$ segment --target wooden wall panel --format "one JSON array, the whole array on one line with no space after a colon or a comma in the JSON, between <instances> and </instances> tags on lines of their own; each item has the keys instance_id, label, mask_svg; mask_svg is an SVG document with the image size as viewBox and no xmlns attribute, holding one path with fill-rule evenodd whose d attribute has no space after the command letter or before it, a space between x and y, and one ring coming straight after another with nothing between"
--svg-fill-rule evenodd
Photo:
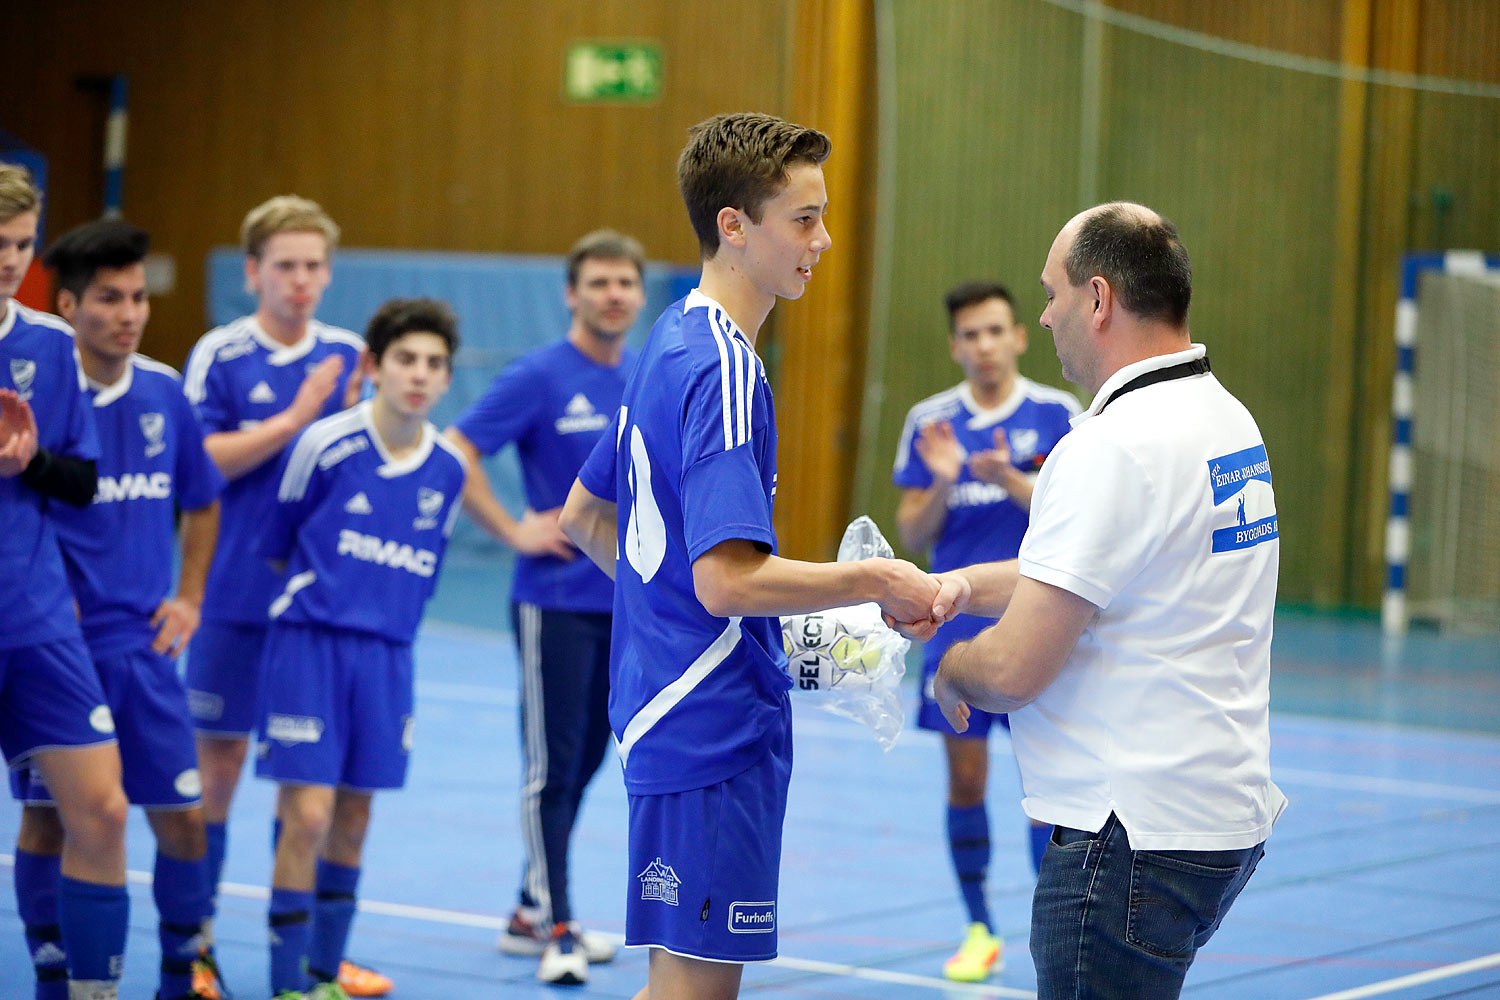
<instances>
[{"instance_id":1,"label":"wooden wall panel","mask_svg":"<svg viewBox=\"0 0 1500 1000\"><path fill-rule=\"evenodd\" d=\"M1403 251L1433 243L1496 249L1500 228L1500 99L1440 96L1274 68L1106 24L1098 54L1098 156L1089 152L1081 68L1087 64L1082 16L1041 0L983 4L937 4L891 0L895 12L898 176L892 212L901 238L889 267L876 277L892 286L879 447L892 452L906 406L958 375L944 357L939 294L954 270L971 267L979 241L990 239L989 270L1022 286L1023 297L1057 227L1078 208L1079 170L1095 162L1097 197L1141 199L1174 217L1196 262L1193 332L1209 344L1221 377L1257 414L1272 452L1284 522L1282 597L1325 605L1374 605L1380 587L1396 265ZM1278 0L1252 5L1201 4L1186 0L1109 0L1117 10L1258 47L1382 69L1487 80L1500 76L1500 7L1455 0ZM896 507L885 461L871 464L865 485L887 516ZM1055 378L1045 331L1034 329L1027 373ZM1440 227L1429 205L1434 187L1452 193L1454 206ZM1021 170L1023 147L1045 152Z\"/></svg>"},{"instance_id":2,"label":"wooden wall panel","mask_svg":"<svg viewBox=\"0 0 1500 1000\"><path fill-rule=\"evenodd\" d=\"M156 300L150 347L167 361L180 362L203 327L203 258L210 246L234 242L243 212L268 195L292 191L321 201L342 225L348 245L516 252L561 252L586 230L608 223L638 235L653 257L693 263L697 250L675 189L675 161L689 125L720 110L786 111L785 44L792 1L733 0L689 7L667 0L562 0L541 4L509 0L341 0L205 3L163 0L144 7L89 0L35 5L8 16L8 30L42 44L18 46L10 77L24 85L0 89L0 124L53 159L53 232L98 213L100 118L94 102L71 85L76 75L127 72L133 90L125 214L152 230L158 245L178 258L179 289ZM661 101L647 105L569 106L562 101L562 49L571 39L653 39L664 49L665 85Z\"/></svg>"}]
</instances>

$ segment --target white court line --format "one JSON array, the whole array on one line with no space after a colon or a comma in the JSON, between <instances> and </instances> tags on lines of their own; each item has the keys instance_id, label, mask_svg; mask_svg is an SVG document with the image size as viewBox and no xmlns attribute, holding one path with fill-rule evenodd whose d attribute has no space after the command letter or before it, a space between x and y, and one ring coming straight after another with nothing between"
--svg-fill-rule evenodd
<instances>
[{"instance_id":1,"label":"white court line","mask_svg":"<svg viewBox=\"0 0 1500 1000\"><path fill-rule=\"evenodd\" d=\"M1469 972L1500 966L1500 952L1489 955L1352 989L1321 995L1310 1000L1354 1000L1381 995L1410 987L1465 974Z\"/></svg>"},{"instance_id":2,"label":"white court line","mask_svg":"<svg viewBox=\"0 0 1500 1000\"><path fill-rule=\"evenodd\" d=\"M1476 804L1500 804L1500 793L1490 789L1451 785L1413 780L1306 770L1273 765L1273 779L1284 779L1291 783L1341 790L1353 790L1422 798L1451 799Z\"/></svg>"},{"instance_id":3,"label":"white court line","mask_svg":"<svg viewBox=\"0 0 1500 1000\"><path fill-rule=\"evenodd\" d=\"M1006 1000L1037 1000L1034 992L993 985L956 983L946 980L879 969L784 956L765 964L797 971L922 987L954 994L999 998ZM508 917L365 899L358 899L358 911L447 925L499 930L508 926ZM269 900L269 890L264 886L222 881L219 888L222 895L255 900ZM152 873L127 870L127 880L134 884L151 885ZM600 934L618 946L625 942L622 934ZM13 867L14 855L0 854L0 866Z\"/></svg>"}]
</instances>

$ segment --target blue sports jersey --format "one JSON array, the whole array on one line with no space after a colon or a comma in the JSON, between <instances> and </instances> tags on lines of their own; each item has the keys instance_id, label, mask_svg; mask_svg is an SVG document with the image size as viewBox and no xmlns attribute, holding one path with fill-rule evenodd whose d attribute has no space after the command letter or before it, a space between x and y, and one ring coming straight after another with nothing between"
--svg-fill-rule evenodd
<instances>
[{"instance_id":1,"label":"blue sports jersey","mask_svg":"<svg viewBox=\"0 0 1500 1000\"><path fill-rule=\"evenodd\" d=\"M1047 455L1070 428L1070 419L1082 409L1072 394L1019 377L1013 391L998 407L981 409L966 382L923 400L909 410L902 432L892 479L899 488L931 488L933 477L914 446L921 429L928 424L948 420L965 455L993 449L995 429L1004 429L1014 466L1030 473L1039 470ZM932 553L931 570L939 572L971 564L1016 558L1029 522L1028 511L1011 500L1003 487L975 479L966 459L957 482L950 489L947 514ZM974 637L994 620L964 614L943 627L924 647L924 659L932 660L957 641Z\"/></svg>"},{"instance_id":2,"label":"blue sports jersey","mask_svg":"<svg viewBox=\"0 0 1500 1000\"><path fill-rule=\"evenodd\" d=\"M495 378L483 396L459 417L455 425L485 456L514 441L518 451L527 503L533 510L544 511L563 505L577 473L609 425L621 402L627 376L634 363L634 352L627 352L618 367L601 366L565 339L518 358ZM552 555L517 556L512 599L552 610L607 612L613 605L613 583L586 557L564 560Z\"/></svg>"},{"instance_id":3,"label":"blue sports jersey","mask_svg":"<svg viewBox=\"0 0 1500 1000\"><path fill-rule=\"evenodd\" d=\"M95 656L107 656L148 645L157 633L149 621L171 589L176 505L192 511L211 505L225 485L223 478L204 449L202 432L174 369L136 354L118 383L108 387L89 384L101 449L98 488L92 505L83 509L57 504L53 511L68 578L79 609L84 636Z\"/></svg>"},{"instance_id":4,"label":"blue sports jersey","mask_svg":"<svg viewBox=\"0 0 1500 1000\"><path fill-rule=\"evenodd\" d=\"M401 643L412 643L460 507L466 467L460 452L427 423L417 450L402 459L392 460L371 423L372 403L366 402L309 426L283 459L276 502L263 515L260 556L287 562L284 587L269 605L269 619L370 633Z\"/></svg>"},{"instance_id":5,"label":"blue sports jersey","mask_svg":"<svg viewBox=\"0 0 1500 1000\"><path fill-rule=\"evenodd\" d=\"M581 482L594 496L617 503L618 552L611 651L609 714L631 794L663 794L707 786L732 777L760 759L791 708L778 618L718 618L709 613L695 595L692 561L722 541L742 538L774 553L772 510L776 484L776 431L769 383L753 347L720 305L697 290L668 308L657 321L630 377L613 430L602 439L579 474Z\"/></svg>"},{"instance_id":6,"label":"blue sports jersey","mask_svg":"<svg viewBox=\"0 0 1500 1000\"><path fill-rule=\"evenodd\" d=\"M0 650L37 645L80 635L52 518L66 504L43 496L17 476L0 478L0 608L4 609L4 627L0 629ZM0 306L0 388L13 388L32 409L37 427L39 446L57 454L84 460L98 460L100 450L70 327L61 318L29 309L10 299Z\"/></svg>"},{"instance_id":7,"label":"blue sports jersey","mask_svg":"<svg viewBox=\"0 0 1500 1000\"><path fill-rule=\"evenodd\" d=\"M266 334L252 315L206 333L191 352L184 374L184 390L194 406L205 435L247 429L289 407L307 373L330 354L344 357L343 375L321 411L324 417L340 411L348 378L356 369L364 341L350 331L313 321L303 339L291 346L281 345ZM267 605L280 590L281 580L258 554L258 535L265 512L274 504L277 490L277 461L273 458L228 484L222 495L221 524L215 558L208 577L203 608L203 620L264 625Z\"/></svg>"}]
</instances>

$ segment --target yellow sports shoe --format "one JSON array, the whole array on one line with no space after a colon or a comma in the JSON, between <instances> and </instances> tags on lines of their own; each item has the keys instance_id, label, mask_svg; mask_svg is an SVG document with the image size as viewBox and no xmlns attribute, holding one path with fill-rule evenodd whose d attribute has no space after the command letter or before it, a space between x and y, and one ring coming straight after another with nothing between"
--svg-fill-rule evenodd
<instances>
[{"instance_id":1,"label":"yellow sports shoe","mask_svg":"<svg viewBox=\"0 0 1500 1000\"><path fill-rule=\"evenodd\" d=\"M956 953L944 963L943 972L946 979L962 982L981 982L1002 969L1003 940L991 933L984 923L975 922L969 925L966 938Z\"/></svg>"},{"instance_id":2,"label":"yellow sports shoe","mask_svg":"<svg viewBox=\"0 0 1500 1000\"><path fill-rule=\"evenodd\" d=\"M390 978L373 970L346 960L340 964L337 983L349 997L382 997L391 992L395 984Z\"/></svg>"}]
</instances>

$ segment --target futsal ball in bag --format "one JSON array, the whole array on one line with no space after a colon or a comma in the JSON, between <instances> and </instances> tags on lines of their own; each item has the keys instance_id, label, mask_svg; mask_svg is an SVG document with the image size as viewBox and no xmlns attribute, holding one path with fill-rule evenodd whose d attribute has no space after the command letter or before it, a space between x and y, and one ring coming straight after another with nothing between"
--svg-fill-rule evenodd
<instances>
[{"instance_id":1,"label":"futsal ball in bag","mask_svg":"<svg viewBox=\"0 0 1500 1000\"><path fill-rule=\"evenodd\" d=\"M803 691L828 691L836 687L851 674L866 674L877 668L880 658L880 650L874 646L868 647L840 621L832 615L813 613L782 618L782 634L784 647L788 660L788 670L794 685Z\"/></svg>"}]
</instances>

